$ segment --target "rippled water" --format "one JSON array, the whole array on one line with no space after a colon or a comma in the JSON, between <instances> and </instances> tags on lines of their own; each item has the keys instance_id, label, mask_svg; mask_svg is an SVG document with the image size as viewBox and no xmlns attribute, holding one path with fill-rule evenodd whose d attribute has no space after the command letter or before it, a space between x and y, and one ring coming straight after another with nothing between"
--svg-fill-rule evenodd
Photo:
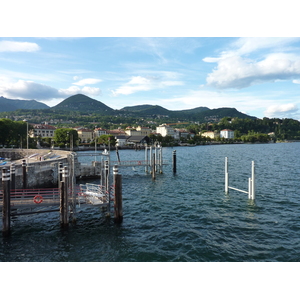
<instances>
[{"instance_id":1,"label":"rippled water","mask_svg":"<svg viewBox=\"0 0 300 300\"><path fill-rule=\"evenodd\" d=\"M114 224L113 219L107 221L99 208L91 207L81 208L77 216L78 220L76 226L72 226L67 230L60 230L58 213L34 216L23 216L13 220L11 237L0 239L0 261L178 261L300 261L300 170L300 143L283 143L279 144L205 146L164 148L163 153L164 158L169 160L170 165L164 167L164 174L158 174L154 182L150 175L145 173L143 168L120 168L119 173L123 175L123 207L124 219L121 225ZM229 196L224 194L224 158L228 156L230 186L244 190L248 190L248 179L251 175L251 161L255 160L256 172L256 201L249 200L246 194L230 190ZM144 160L144 151L119 150L121 160ZM172 150L177 151L177 174L172 174ZM115 153L111 153L114 160Z\"/></svg>"}]
</instances>

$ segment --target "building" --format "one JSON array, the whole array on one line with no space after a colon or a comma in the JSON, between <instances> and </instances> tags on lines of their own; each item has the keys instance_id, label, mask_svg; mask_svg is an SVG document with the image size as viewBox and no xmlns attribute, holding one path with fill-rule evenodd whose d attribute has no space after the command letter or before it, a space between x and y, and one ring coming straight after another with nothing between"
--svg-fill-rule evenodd
<instances>
[{"instance_id":1,"label":"building","mask_svg":"<svg viewBox=\"0 0 300 300\"><path fill-rule=\"evenodd\" d=\"M127 145L127 141L128 137L127 135L119 135L115 137L116 139L116 146L120 147L125 146Z\"/></svg>"},{"instance_id":2,"label":"building","mask_svg":"<svg viewBox=\"0 0 300 300\"><path fill-rule=\"evenodd\" d=\"M140 136L145 135L149 136L151 134L152 130L148 127L144 127L138 126L136 129L137 133L138 131Z\"/></svg>"},{"instance_id":3,"label":"building","mask_svg":"<svg viewBox=\"0 0 300 300\"><path fill-rule=\"evenodd\" d=\"M79 129L76 129L78 133L78 137L82 144L83 143L87 143L91 142L94 138L94 131L89 129L81 128L77 128Z\"/></svg>"},{"instance_id":4,"label":"building","mask_svg":"<svg viewBox=\"0 0 300 300\"><path fill-rule=\"evenodd\" d=\"M163 137L164 137L168 135L174 137L175 132L174 129L166 124L163 124L156 127L156 133L162 134L160 135Z\"/></svg>"},{"instance_id":5,"label":"building","mask_svg":"<svg viewBox=\"0 0 300 300\"><path fill-rule=\"evenodd\" d=\"M99 128L95 128L94 133L96 137L98 137L102 135L106 135L107 133L106 129Z\"/></svg>"},{"instance_id":6,"label":"building","mask_svg":"<svg viewBox=\"0 0 300 300\"><path fill-rule=\"evenodd\" d=\"M146 144L150 144L150 138L147 136L131 136L127 138L126 143L126 144L130 146L131 145L136 147L140 146L144 146Z\"/></svg>"},{"instance_id":7,"label":"building","mask_svg":"<svg viewBox=\"0 0 300 300\"><path fill-rule=\"evenodd\" d=\"M234 139L234 131L229 129L224 129L220 131L220 136L221 138L230 139Z\"/></svg>"},{"instance_id":8,"label":"building","mask_svg":"<svg viewBox=\"0 0 300 300\"><path fill-rule=\"evenodd\" d=\"M212 131L206 131L208 132L201 133L201 136L205 137L209 137L210 139L214 139L220 136L220 134L216 132Z\"/></svg>"},{"instance_id":9,"label":"building","mask_svg":"<svg viewBox=\"0 0 300 300\"><path fill-rule=\"evenodd\" d=\"M54 137L54 133L56 129L55 127L47 124L37 124L33 125L33 132L31 131L30 137L39 137L37 136L43 137L41 138L48 137L53 138Z\"/></svg>"}]
</instances>

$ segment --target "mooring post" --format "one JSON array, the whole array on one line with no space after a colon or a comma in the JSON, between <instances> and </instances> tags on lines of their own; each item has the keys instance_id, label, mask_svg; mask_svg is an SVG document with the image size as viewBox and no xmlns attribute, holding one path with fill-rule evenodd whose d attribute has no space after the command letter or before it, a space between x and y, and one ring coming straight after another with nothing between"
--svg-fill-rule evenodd
<instances>
[{"instance_id":1,"label":"mooring post","mask_svg":"<svg viewBox=\"0 0 300 300\"><path fill-rule=\"evenodd\" d=\"M253 160L252 162L252 172L251 187L251 199L254 200L255 198L255 165Z\"/></svg>"},{"instance_id":2,"label":"mooring post","mask_svg":"<svg viewBox=\"0 0 300 300\"><path fill-rule=\"evenodd\" d=\"M150 174L152 171L152 146L150 146L149 149L149 160Z\"/></svg>"},{"instance_id":3,"label":"mooring post","mask_svg":"<svg viewBox=\"0 0 300 300\"><path fill-rule=\"evenodd\" d=\"M3 198L2 213L3 225L2 232L4 236L6 236L10 234L10 224L11 226L10 217L11 212L10 203L10 173L8 169L3 167L2 172L2 180Z\"/></svg>"},{"instance_id":4,"label":"mooring post","mask_svg":"<svg viewBox=\"0 0 300 300\"><path fill-rule=\"evenodd\" d=\"M117 223L121 223L123 219L122 199L122 177L119 173L118 175L118 167L119 166L115 165L113 170L114 180L114 189L115 187L114 194L114 222Z\"/></svg>"},{"instance_id":5,"label":"mooring post","mask_svg":"<svg viewBox=\"0 0 300 300\"><path fill-rule=\"evenodd\" d=\"M59 189L62 181L63 166L63 164L61 161L58 165L58 187Z\"/></svg>"},{"instance_id":6,"label":"mooring post","mask_svg":"<svg viewBox=\"0 0 300 300\"><path fill-rule=\"evenodd\" d=\"M225 194L228 194L229 177L228 170L228 157L225 157Z\"/></svg>"},{"instance_id":7,"label":"mooring post","mask_svg":"<svg viewBox=\"0 0 300 300\"><path fill-rule=\"evenodd\" d=\"M173 173L176 173L176 150L173 150L172 162L173 164Z\"/></svg>"},{"instance_id":8,"label":"mooring post","mask_svg":"<svg viewBox=\"0 0 300 300\"><path fill-rule=\"evenodd\" d=\"M16 185L15 184L15 165L13 162L10 167L11 181L11 189L12 189L14 190Z\"/></svg>"},{"instance_id":9,"label":"mooring post","mask_svg":"<svg viewBox=\"0 0 300 300\"><path fill-rule=\"evenodd\" d=\"M145 149L145 161L146 165L145 168L145 172L148 173L148 148L146 144Z\"/></svg>"},{"instance_id":10,"label":"mooring post","mask_svg":"<svg viewBox=\"0 0 300 300\"><path fill-rule=\"evenodd\" d=\"M69 223L68 206L68 168L66 165L63 169L62 174L62 179L60 187L60 218L61 226L63 227L67 227Z\"/></svg>"},{"instance_id":11,"label":"mooring post","mask_svg":"<svg viewBox=\"0 0 300 300\"><path fill-rule=\"evenodd\" d=\"M156 156L155 158L155 153L153 153L152 156L152 178L154 181L156 177L155 166L155 162Z\"/></svg>"},{"instance_id":12,"label":"mooring post","mask_svg":"<svg viewBox=\"0 0 300 300\"><path fill-rule=\"evenodd\" d=\"M162 149L161 145L159 146L160 152L160 172L162 175L163 171L163 162Z\"/></svg>"},{"instance_id":13,"label":"mooring post","mask_svg":"<svg viewBox=\"0 0 300 300\"><path fill-rule=\"evenodd\" d=\"M107 159L105 162L105 188L106 194L108 198L108 208L107 217L110 217L110 189L109 172L109 162Z\"/></svg>"},{"instance_id":14,"label":"mooring post","mask_svg":"<svg viewBox=\"0 0 300 300\"><path fill-rule=\"evenodd\" d=\"M27 187L27 175L26 164L26 160L24 160L26 159L22 160L22 172L23 176L22 177L22 181L23 189L26 189Z\"/></svg>"}]
</instances>

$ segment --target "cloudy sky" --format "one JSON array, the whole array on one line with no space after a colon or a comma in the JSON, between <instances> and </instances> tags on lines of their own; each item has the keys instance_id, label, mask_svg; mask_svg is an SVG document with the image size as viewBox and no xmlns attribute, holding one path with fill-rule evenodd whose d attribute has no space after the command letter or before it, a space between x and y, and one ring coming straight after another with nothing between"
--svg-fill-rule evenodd
<instances>
[{"instance_id":1,"label":"cloudy sky","mask_svg":"<svg viewBox=\"0 0 300 300\"><path fill-rule=\"evenodd\" d=\"M172 1L153 0L149 2L113 0L101 3L93 0L85 0L84 5L74 5L74 1L61 1L53 0L53 5L45 7L41 1L28 0L3 2L3 11L13 12L13 16L7 12L0 17L0 95L12 99L35 99L52 107L72 95L82 93L117 110L126 106L145 104L157 104L171 110L188 109L203 106L211 108L234 107L240 111L261 118L265 116L272 117L300 119L300 40L297 36L298 20L297 9L291 9L292 1L286 0L285 6L273 2L271 7L268 1L253 0L245 11L245 5L232 0L224 1L212 0L200 6L198 1L186 0L185 5ZM59 4L58 10L54 4Z\"/></svg>"},{"instance_id":2,"label":"cloudy sky","mask_svg":"<svg viewBox=\"0 0 300 300\"><path fill-rule=\"evenodd\" d=\"M115 109L138 104L156 104L172 110L179 110L205 106L210 108L233 107L248 114L259 117L300 118L300 38L262 38L226 38L222 37L184 38L174 37L166 38L160 37L118 38L114 37L78 38L30 38L6 37L0 39L0 95L12 99L35 99L53 107L69 96L80 93L87 95Z\"/></svg>"}]
</instances>

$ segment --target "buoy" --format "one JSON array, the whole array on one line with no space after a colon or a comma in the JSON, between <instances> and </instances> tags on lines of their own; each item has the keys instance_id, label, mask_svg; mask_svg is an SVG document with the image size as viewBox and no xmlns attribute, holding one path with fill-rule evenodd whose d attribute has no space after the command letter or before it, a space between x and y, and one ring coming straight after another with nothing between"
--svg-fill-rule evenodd
<instances>
[{"instance_id":1,"label":"buoy","mask_svg":"<svg viewBox=\"0 0 300 300\"><path fill-rule=\"evenodd\" d=\"M40 195L36 195L33 199L36 204L38 204L42 203L43 199L44 198Z\"/></svg>"}]
</instances>

